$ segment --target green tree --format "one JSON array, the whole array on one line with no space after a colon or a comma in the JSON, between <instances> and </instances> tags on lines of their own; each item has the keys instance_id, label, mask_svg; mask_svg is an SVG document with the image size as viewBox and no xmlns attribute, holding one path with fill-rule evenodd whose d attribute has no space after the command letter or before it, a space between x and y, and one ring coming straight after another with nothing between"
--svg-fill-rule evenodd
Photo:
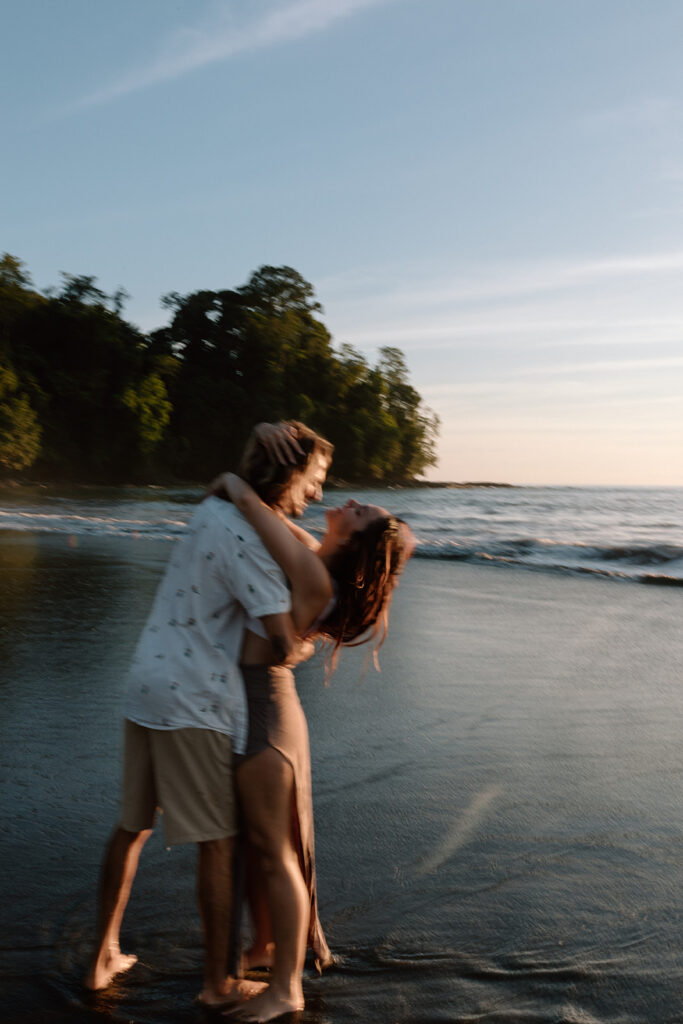
<instances>
[{"instance_id":1,"label":"green tree","mask_svg":"<svg viewBox=\"0 0 683 1024\"><path fill-rule=\"evenodd\" d=\"M8 253L4 253L0 259L0 352L7 354L11 351L13 331L17 323L27 310L44 300L33 288L31 279L22 262Z\"/></svg>"},{"instance_id":2,"label":"green tree","mask_svg":"<svg viewBox=\"0 0 683 1024\"><path fill-rule=\"evenodd\" d=\"M260 390L262 397L261 409L263 414L278 418L304 418L313 427L319 427L324 416L323 407L329 398L334 359L330 334L318 316L322 308L315 298L312 286L293 268L265 266L253 274L246 286L238 290L246 306L245 325L245 368L251 391Z\"/></svg>"},{"instance_id":3,"label":"green tree","mask_svg":"<svg viewBox=\"0 0 683 1024\"><path fill-rule=\"evenodd\" d=\"M43 447L34 471L74 479L114 480L129 475L129 414L120 399L128 386L144 374L145 339L108 306L108 299L96 285L93 277L66 275L61 292L29 308L15 323L12 333L12 361L34 408L38 410L43 428Z\"/></svg>"},{"instance_id":4,"label":"green tree","mask_svg":"<svg viewBox=\"0 0 683 1024\"><path fill-rule=\"evenodd\" d=\"M436 442L439 426L438 417L430 410L424 408L419 394L409 382L408 371L403 354L399 349L387 346L380 349L380 357L377 364L377 370L381 377L381 398L382 408L395 422L397 430L396 441L398 448L392 475L398 477L413 477L422 473L426 467L436 463Z\"/></svg>"},{"instance_id":5,"label":"green tree","mask_svg":"<svg viewBox=\"0 0 683 1024\"><path fill-rule=\"evenodd\" d=\"M0 362L0 467L8 471L21 471L31 466L39 454L41 438L41 429L35 412L32 408L26 395L20 392L18 377L9 366Z\"/></svg>"},{"instance_id":6,"label":"green tree","mask_svg":"<svg viewBox=\"0 0 683 1024\"><path fill-rule=\"evenodd\" d=\"M151 348L158 365L160 360L166 367L170 356L176 360L176 370L166 379L173 409L169 429L162 453L167 464L176 474L194 479L204 479L226 464L245 439L255 411L245 366L244 313L240 296L233 290L217 292L202 291L184 297L177 294L168 295L163 302L174 312L169 328L152 335Z\"/></svg>"},{"instance_id":7,"label":"green tree","mask_svg":"<svg viewBox=\"0 0 683 1024\"><path fill-rule=\"evenodd\" d=\"M395 347L381 349L375 366L348 344L335 351L312 286L292 267L261 266L242 287L217 291L202 290L185 296L173 292L162 300L170 313L169 324L145 337L124 319L121 312L127 295L124 288L107 297L93 276L64 274L61 291L38 296L21 262L7 253L0 260L0 358L6 367L2 417L4 464L33 465L33 472L78 479L117 480L135 474L146 479L163 473L200 481L237 460L252 425L260 419L298 418L322 432L336 445L334 474L351 482L394 482L418 475L434 462L439 419L425 407L410 381L404 355Z\"/></svg>"},{"instance_id":8,"label":"green tree","mask_svg":"<svg viewBox=\"0 0 683 1024\"><path fill-rule=\"evenodd\" d=\"M296 270L287 266L277 267L265 265L252 274L247 284L239 289L239 293L244 297L246 307L267 316L279 317L293 310L303 315L322 312L322 307L315 297L313 286L302 277Z\"/></svg>"},{"instance_id":9,"label":"green tree","mask_svg":"<svg viewBox=\"0 0 683 1024\"><path fill-rule=\"evenodd\" d=\"M131 385L123 392L122 401L125 407L132 413L135 423L135 432L140 453L144 456L149 456L160 443L170 419L172 407L165 384L157 373L152 372L143 378L137 387Z\"/></svg>"},{"instance_id":10,"label":"green tree","mask_svg":"<svg viewBox=\"0 0 683 1024\"><path fill-rule=\"evenodd\" d=\"M320 310L311 286L293 268L262 267L237 291L199 292L184 297L174 293L166 297L165 304L174 311L170 329L154 339L155 346L177 353L181 366L169 392L174 410L164 451L177 472L194 477L211 475L231 458L236 460L252 426L259 419L300 418L321 430L321 410L329 395L330 369L334 360L329 333L315 314Z\"/></svg>"}]
</instances>

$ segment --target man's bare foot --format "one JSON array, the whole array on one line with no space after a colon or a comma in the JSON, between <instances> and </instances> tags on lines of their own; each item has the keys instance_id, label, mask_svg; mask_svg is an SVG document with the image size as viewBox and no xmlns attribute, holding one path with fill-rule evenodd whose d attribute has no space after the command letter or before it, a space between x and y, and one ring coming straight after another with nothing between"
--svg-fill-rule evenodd
<instances>
[{"instance_id":1,"label":"man's bare foot","mask_svg":"<svg viewBox=\"0 0 683 1024\"><path fill-rule=\"evenodd\" d=\"M230 1020L244 1024L262 1024L286 1014L304 1010L304 1002L303 995L292 997L283 996L273 991L273 987L269 985L266 990L248 1002L225 1011L224 1016Z\"/></svg>"},{"instance_id":2,"label":"man's bare foot","mask_svg":"<svg viewBox=\"0 0 683 1024\"><path fill-rule=\"evenodd\" d=\"M266 987L265 982L256 982L243 979L227 978L219 990L204 988L197 997L196 1001L203 1006L215 1009L234 1006L251 999L263 991Z\"/></svg>"},{"instance_id":3,"label":"man's bare foot","mask_svg":"<svg viewBox=\"0 0 683 1024\"><path fill-rule=\"evenodd\" d=\"M99 991L105 988L110 984L114 977L129 970L137 961L137 956L130 954L122 954L118 948L104 951L93 964L84 979L84 986L92 991Z\"/></svg>"}]
</instances>

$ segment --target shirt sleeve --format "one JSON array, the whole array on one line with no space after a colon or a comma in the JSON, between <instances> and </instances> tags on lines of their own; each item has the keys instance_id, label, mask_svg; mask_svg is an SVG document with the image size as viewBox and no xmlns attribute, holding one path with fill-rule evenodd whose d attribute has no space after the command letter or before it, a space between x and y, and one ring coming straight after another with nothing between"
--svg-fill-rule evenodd
<instances>
[{"instance_id":1,"label":"shirt sleeve","mask_svg":"<svg viewBox=\"0 0 683 1024\"><path fill-rule=\"evenodd\" d=\"M235 548L229 561L231 576L231 590L250 616L256 618L279 613L291 612L291 596L284 573L266 550L258 538L244 537L234 534L235 540Z\"/></svg>"}]
</instances>

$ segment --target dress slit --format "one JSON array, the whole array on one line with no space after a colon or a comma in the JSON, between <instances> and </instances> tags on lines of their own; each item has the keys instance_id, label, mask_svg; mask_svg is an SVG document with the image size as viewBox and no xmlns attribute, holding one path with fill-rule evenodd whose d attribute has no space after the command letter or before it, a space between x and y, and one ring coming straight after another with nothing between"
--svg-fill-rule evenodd
<instances>
[{"instance_id":1,"label":"dress slit","mask_svg":"<svg viewBox=\"0 0 683 1024\"><path fill-rule=\"evenodd\" d=\"M292 767L294 781L292 798L292 838L297 852L302 873L309 895L309 916L307 944L313 953L318 971L332 963L332 957L321 926L318 914L314 843L314 828L309 737L307 723L296 689L292 671L281 666L253 665L241 665L249 711L249 731L245 759L254 756L270 746L278 752Z\"/></svg>"}]
</instances>

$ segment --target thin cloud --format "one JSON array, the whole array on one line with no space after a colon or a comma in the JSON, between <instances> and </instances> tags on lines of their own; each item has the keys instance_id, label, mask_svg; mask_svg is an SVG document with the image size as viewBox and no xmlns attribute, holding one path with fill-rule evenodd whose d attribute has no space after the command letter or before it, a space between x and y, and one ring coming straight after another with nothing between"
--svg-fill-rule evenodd
<instances>
[{"instance_id":1,"label":"thin cloud","mask_svg":"<svg viewBox=\"0 0 683 1024\"><path fill-rule=\"evenodd\" d=\"M577 380L567 375L554 380L551 387L534 378L515 379L500 377L485 380L435 384L420 387L420 393L426 404L437 410L446 408L468 417L496 409L502 414L511 408L526 409L531 416L538 415L539 409L552 409L561 401L601 404L623 400L633 407L649 410L654 417L658 410L665 416L676 415L678 434L683 430L678 412L680 405L680 394L671 386L670 392L662 392L660 388L643 395L643 382L636 377L599 377Z\"/></svg>"},{"instance_id":2,"label":"thin cloud","mask_svg":"<svg viewBox=\"0 0 683 1024\"><path fill-rule=\"evenodd\" d=\"M551 353L555 351L600 352L613 347L631 350L679 347L683 331L683 316L678 327L641 322L640 326L605 322L593 329L562 320L559 312L556 321L544 324L505 321L504 314L497 323L486 322L461 325L456 318L442 324L416 323L410 326L388 325L369 330L361 326L334 327L334 337L337 343L345 342L366 352L388 345L397 345L408 353L419 353L423 356L446 357L450 351L462 357L471 352L488 352L493 359L495 354L510 351L513 346L521 352Z\"/></svg>"},{"instance_id":3,"label":"thin cloud","mask_svg":"<svg viewBox=\"0 0 683 1024\"><path fill-rule=\"evenodd\" d=\"M668 160L663 164L658 179L668 184L677 185L683 182L683 165L680 161ZM654 208L659 210L665 207L660 206ZM671 210L670 205L665 208Z\"/></svg>"},{"instance_id":4,"label":"thin cloud","mask_svg":"<svg viewBox=\"0 0 683 1024\"><path fill-rule=\"evenodd\" d=\"M612 382L615 387L642 387L645 378L658 382L658 397L664 397L668 391L680 402L679 371L683 369L683 357L663 357L632 359L627 358L578 363L568 362L560 364L501 369L494 374L482 378L449 384L440 383L432 386L431 390L440 394L449 393L455 395L496 393L513 387L517 389L527 384L535 389L540 378L546 381L551 378L557 383L564 381L569 387L594 388L600 393Z\"/></svg>"},{"instance_id":5,"label":"thin cloud","mask_svg":"<svg viewBox=\"0 0 683 1024\"><path fill-rule=\"evenodd\" d=\"M359 292L353 279L327 279L319 291L324 307L334 322L334 335L361 346L396 344L441 347L477 339L490 342L525 336L534 347L651 343L665 343L680 339L683 329L683 305L678 301L679 288L671 289L683 271L683 251L673 251L611 258L517 264L496 267L490 272L462 274L457 271L434 281L413 283L414 275L394 268L394 281L390 287L377 272Z\"/></svg>"},{"instance_id":6,"label":"thin cloud","mask_svg":"<svg viewBox=\"0 0 683 1024\"><path fill-rule=\"evenodd\" d=\"M72 109L80 109L103 104L118 98L171 80L214 63L227 60L243 53L285 44L328 29L332 24L357 12L393 0L296 0L285 5L274 5L247 24L238 24L232 11L224 7L220 8L212 18L201 25L176 31L165 40L157 57L141 68L134 69L108 85L80 99Z\"/></svg>"},{"instance_id":7,"label":"thin cloud","mask_svg":"<svg viewBox=\"0 0 683 1024\"><path fill-rule=\"evenodd\" d=\"M400 306L421 305L433 307L438 304L461 303L474 303L569 289L615 279L683 272L683 249L670 252L649 254L641 256L608 258L566 262L545 261L541 263L501 268L487 274L462 276L456 274L449 280L443 280L436 285L410 290L400 289L385 299Z\"/></svg>"},{"instance_id":8,"label":"thin cloud","mask_svg":"<svg viewBox=\"0 0 683 1024\"><path fill-rule=\"evenodd\" d=\"M634 371L641 375L643 371L652 370L658 371L683 369L683 356L657 356L653 357L629 358L561 363L550 366L540 366L511 370L509 374L512 377L550 376L555 377L602 373L606 374L625 373Z\"/></svg>"},{"instance_id":9,"label":"thin cloud","mask_svg":"<svg viewBox=\"0 0 683 1024\"><path fill-rule=\"evenodd\" d=\"M416 344L421 348L429 341L435 348L448 347L455 342L476 340L508 343L511 338L526 339L536 348L549 349L569 345L587 347L595 345L640 345L645 339L650 343L665 343L679 341L683 335L683 311L679 317L663 318L650 318L644 317L622 320L608 316L591 319L571 319L561 308L538 317L518 316L507 308L492 316L470 316L463 318L454 313L443 319L430 320L427 315L410 323L388 321L372 328L358 327L334 332L355 345Z\"/></svg>"},{"instance_id":10,"label":"thin cloud","mask_svg":"<svg viewBox=\"0 0 683 1024\"><path fill-rule=\"evenodd\" d=\"M603 130L609 128L635 127L656 128L667 128L680 119L680 111L676 103L667 97L647 97L630 103L591 112L583 116L581 122L584 127L593 130Z\"/></svg>"}]
</instances>

